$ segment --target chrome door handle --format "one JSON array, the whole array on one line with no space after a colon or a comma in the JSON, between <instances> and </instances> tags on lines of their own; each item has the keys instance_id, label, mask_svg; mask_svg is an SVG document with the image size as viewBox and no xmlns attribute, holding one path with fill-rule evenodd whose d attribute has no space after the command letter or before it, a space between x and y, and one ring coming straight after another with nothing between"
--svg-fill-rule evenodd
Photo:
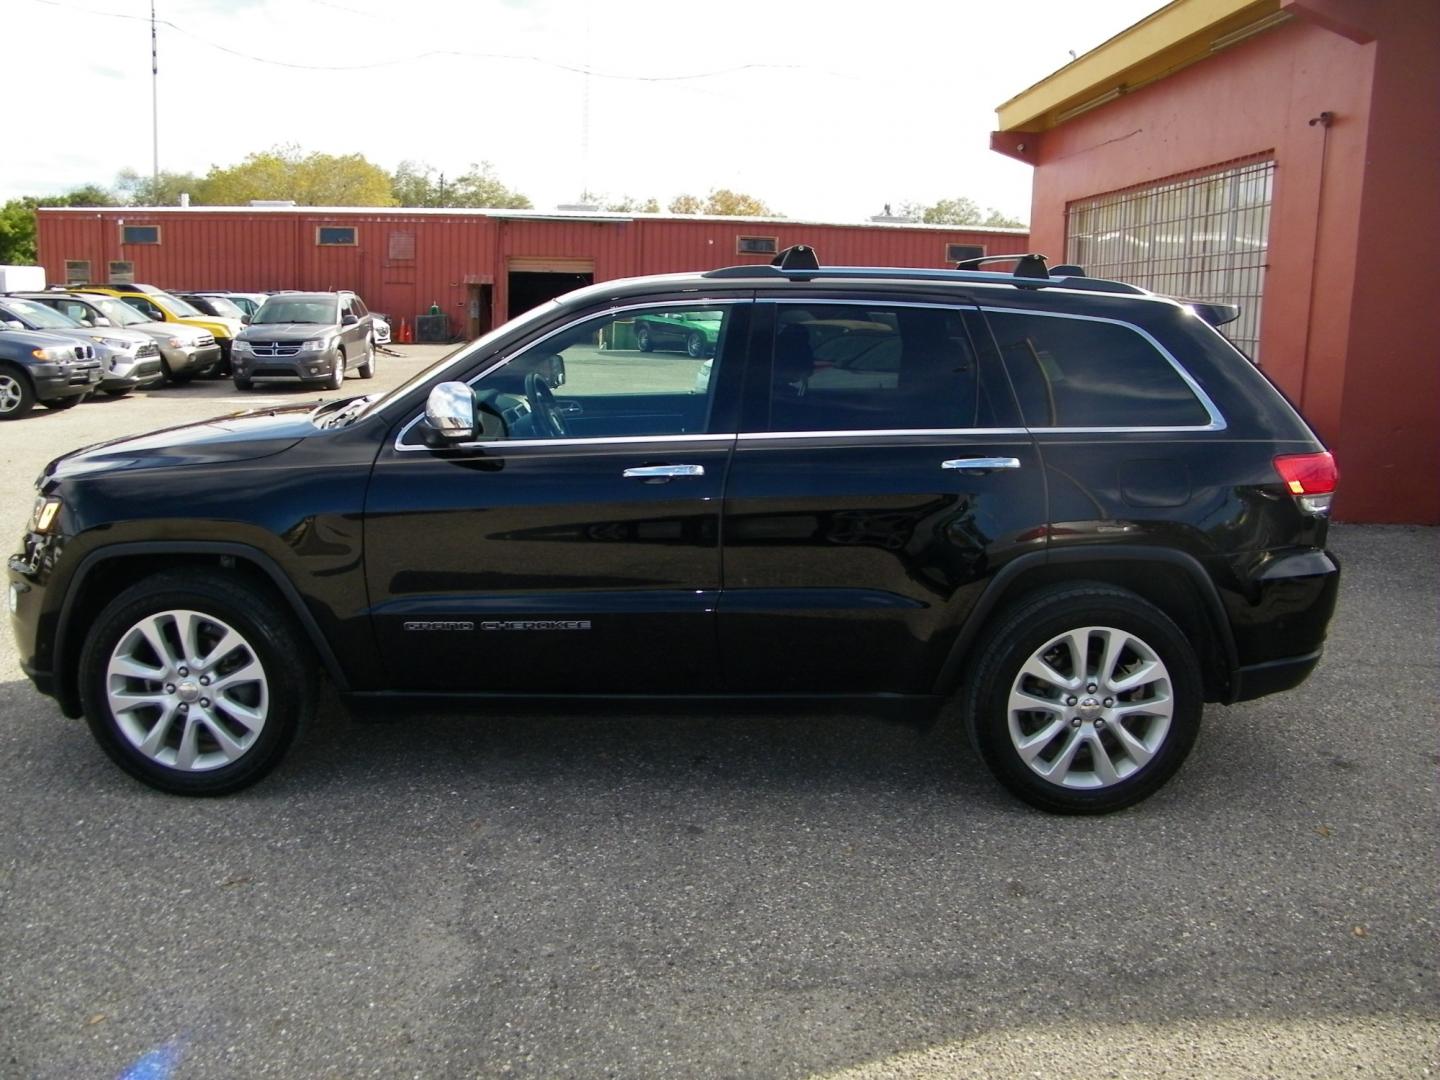
<instances>
[{"instance_id":1,"label":"chrome door handle","mask_svg":"<svg viewBox=\"0 0 1440 1080\"><path fill-rule=\"evenodd\" d=\"M625 478L664 478L704 476L704 466L688 464L684 465L660 465L626 468L621 475Z\"/></svg>"},{"instance_id":2,"label":"chrome door handle","mask_svg":"<svg viewBox=\"0 0 1440 1080\"><path fill-rule=\"evenodd\" d=\"M986 471L1002 469L1017 469L1021 467L1020 459L1012 457L977 457L946 460L940 464L943 469L966 471Z\"/></svg>"}]
</instances>

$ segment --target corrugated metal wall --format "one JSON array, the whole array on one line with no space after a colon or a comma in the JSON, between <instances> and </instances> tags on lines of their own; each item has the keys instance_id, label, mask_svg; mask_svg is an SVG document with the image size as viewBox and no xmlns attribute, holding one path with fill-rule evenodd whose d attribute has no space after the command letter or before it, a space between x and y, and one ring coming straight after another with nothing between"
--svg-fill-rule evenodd
<instances>
[{"instance_id":1,"label":"corrugated metal wall","mask_svg":"<svg viewBox=\"0 0 1440 1080\"><path fill-rule=\"evenodd\" d=\"M591 259L596 280L766 262L770 256L737 254L738 236L774 237L780 248L799 243L813 244L825 264L842 265L944 266L947 243L978 245L991 255L1028 251L1028 234L992 230L808 224L766 220L640 218L617 220L418 213L396 210L323 211L308 208L237 210L123 208L97 210L41 209L37 227L40 258L52 283L64 283L66 260L90 260L94 280L105 281L110 260L133 261L135 281L173 289L354 289L375 309L411 319L436 302L447 312L457 333L464 333L470 284L492 284L496 321L506 318L508 261L513 258ZM159 245L121 245L121 225L160 225ZM354 246L321 246L315 241L320 226L355 227Z\"/></svg>"}]
</instances>

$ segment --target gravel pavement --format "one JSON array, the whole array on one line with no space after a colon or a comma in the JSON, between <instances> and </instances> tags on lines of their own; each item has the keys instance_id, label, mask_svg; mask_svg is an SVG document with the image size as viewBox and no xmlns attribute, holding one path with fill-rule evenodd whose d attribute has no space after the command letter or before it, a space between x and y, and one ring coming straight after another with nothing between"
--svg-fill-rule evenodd
<instances>
[{"instance_id":1,"label":"gravel pavement","mask_svg":"<svg viewBox=\"0 0 1440 1080\"><path fill-rule=\"evenodd\" d=\"M1009 799L957 738L854 715L499 712L479 718L418 714L360 724L329 703L282 767L258 787L221 801L168 798L130 780L19 675L8 633L0 649L0 1077L830 1077L835 1078L1440 1076L1437 907L1437 591L1440 539L1435 529L1338 526L1333 541L1347 570L1330 649L1318 673L1297 692L1231 708L1209 707L1197 752L1167 788L1140 807L1098 820L1048 818ZM17 536L43 462L82 443L306 393L278 389L240 398L223 383L197 383L0 425L0 526ZM403 346L366 391L416 371L440 351Z\"/></svg>"}]
</instances>

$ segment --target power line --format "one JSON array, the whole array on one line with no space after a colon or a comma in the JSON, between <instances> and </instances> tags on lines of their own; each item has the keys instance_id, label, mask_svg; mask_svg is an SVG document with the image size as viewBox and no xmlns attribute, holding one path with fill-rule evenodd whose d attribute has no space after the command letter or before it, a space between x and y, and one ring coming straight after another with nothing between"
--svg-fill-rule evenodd
<instances>
[{"instance_id":1,"label":"power line","mask_svg":"<svg viewBox=\"0 0 1440 1080\"><path fill-rule=\"evenodd\" d=\"M258 56L209 40L167 19L157 19L156 23L220 52L253 62L296 70L331 71L358 71L401 66L437 58L481 59L531 63L571 73L619 81L650 83L666 83L702 80L752 71L768 70L817 71L805 65L795 64L750 63L707 71L670 75L649 76L600 71L587 66L572 65L531 54L516 54L459 50L429 50L409 56L350 65L326 65L299 63ZM60 9L125 20L149 21L147 17L87 8L51 0L31 0L35 3ZM837 77L846 77L834 72L819 72Z\"/></svg>"}]
</instances>

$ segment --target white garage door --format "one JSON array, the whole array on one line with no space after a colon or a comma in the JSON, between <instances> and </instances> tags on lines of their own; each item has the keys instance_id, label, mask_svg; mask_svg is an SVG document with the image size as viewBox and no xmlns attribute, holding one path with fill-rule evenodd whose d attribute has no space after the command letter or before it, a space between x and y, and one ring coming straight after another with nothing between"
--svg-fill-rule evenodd
<instances>
[{"instance_id":1,"label":"white garage door","mask_svg":"<svg viewBox=\"0 0 1440 1080\"><path fill-rule=\"evenodd\" d=\"M1188 298L1240 304L1241 316L1222 330L1241 349L1258 362L1261 309L1275 162L1266 159L1071 202L1067 210L1067 262L1081 264L1089 275L1126 281L1160 293Z\"/></svg>"}]
</instances>

